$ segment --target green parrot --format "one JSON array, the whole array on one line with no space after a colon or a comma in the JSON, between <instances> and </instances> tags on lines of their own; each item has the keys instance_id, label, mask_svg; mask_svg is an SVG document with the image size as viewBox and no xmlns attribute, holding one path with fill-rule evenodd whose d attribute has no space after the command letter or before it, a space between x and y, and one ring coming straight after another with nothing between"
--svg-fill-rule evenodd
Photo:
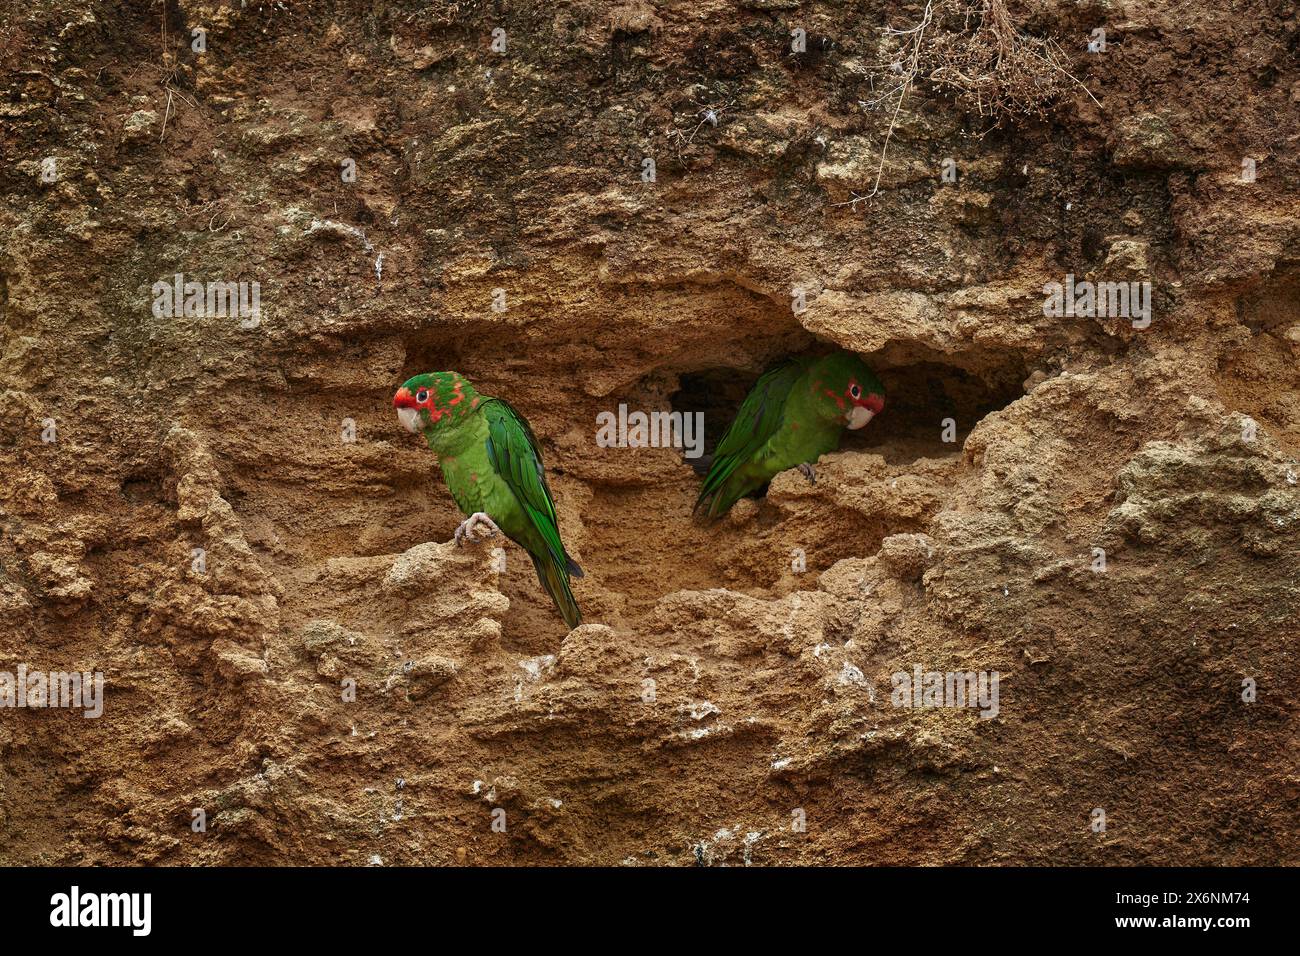
<instances>
[{"instance_id":1,"label":"green parrot","mask_svg":"<svg viewBox=\"0 0 1300 956\"><path fill-rule=\"evenodd\" d=\"M583 577L582 569L567 553L560 538L556 513L535 436L524 417L504 400L480 395L464 377L454 372L435 372L413 376L396 392L393 401L400 423L410 432L420 434L438 457L445 481L458 507L468 518L455 530L456 543L502 533L528 551L539 579L570 629L578 626L582 617L570 588L569 577Z\"/></svg>"},{"instance_id":2,"label":"green parrot","mask_svg":"<svg viewBox=\"0 0 1300 956\"><path fill-rule=\"evenodd\" d=\"M855 430L864 426L884 408L884 391L880 381L858 357L842 351L824 357L789 360L769 370L758 379L717 446L695 506L696 511L708 500L707 515L713 519L726 513L738 499L766 485L776 474L796 466L812 481L816 481L812 464L823 454L838 448L843 428Z\"/></svg>"}]
</instances>

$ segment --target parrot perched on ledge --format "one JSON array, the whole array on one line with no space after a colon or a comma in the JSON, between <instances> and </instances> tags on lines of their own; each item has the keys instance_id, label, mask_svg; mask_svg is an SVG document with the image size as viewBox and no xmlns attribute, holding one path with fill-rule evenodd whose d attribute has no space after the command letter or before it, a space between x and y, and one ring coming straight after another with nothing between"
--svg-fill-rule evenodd
<instances>
[{"instance_id":1,"label":"parrot perched on ledge","mask_svg":"<svg viewBox=\"0 0 1300 956\"><path fill-rule=\"evenodd\" d=\"M726 513L738 499L760 488L780 472L796 466L812 481L816 480L813 464L821 455L838 448L843 428L855 430L864 426L884 408L884 390L878 378L859 358L843 351L820 358L792 359L771 369L758 379L718 444L694 510L708 502L707 516L714 519Z\"/></svg>"},{"instance_id":2,"label":"parrot perched on ledge","mask_svg":"<svg viewBox=\"0 0 1300 956\"><path fill-rule=\"evenodd\" d=\"M540 581L570 629L578 626L582 617L569 585L569 577L583 577L582 570L566 551L560 538L556 513L535 436L524 418L505 400L479 395L468 381L456 372L434 372L411 377L396 393L392 402L402 425L411 432L422 435L439 460L444 478L458 507L468 517L455 531L456 543L503 533L529 553Z\"/></svg>"}]
</instances>

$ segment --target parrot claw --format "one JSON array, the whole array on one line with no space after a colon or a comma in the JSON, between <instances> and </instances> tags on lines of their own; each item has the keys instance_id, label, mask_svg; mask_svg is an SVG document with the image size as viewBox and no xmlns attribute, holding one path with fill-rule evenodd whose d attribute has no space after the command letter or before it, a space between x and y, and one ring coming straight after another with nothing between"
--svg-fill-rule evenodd
<instances>
[{"instance_id":1,"label":"parrot claw","mask_svg":"<svg viewBox=\"0 0 1300 956\"><path fill-rule=\"evenodd\" d=\"M485 512L477 512L469 517L458 526L454 534L455 544L463 546L467 540L471 543L501 535L500 529Z\"/></svg>"},{"instance_id":2,"label":"parrot claw","mask_svg":"<svg viewBox=\"0 0 1300 956\"><path fill-rule=\"evenodd\" d=\"M810 484L816 484L816 473L813 465L809 463L801 463L797 468L807 479Z\"/></svg>"}]
</instances>

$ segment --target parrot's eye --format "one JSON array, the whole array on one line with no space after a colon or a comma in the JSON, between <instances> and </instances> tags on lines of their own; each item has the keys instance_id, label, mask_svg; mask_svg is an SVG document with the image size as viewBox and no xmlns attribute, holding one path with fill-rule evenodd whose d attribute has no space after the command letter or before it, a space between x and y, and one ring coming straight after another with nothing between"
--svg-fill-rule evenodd
<instances>
[{"instance_id":1,"label":"parrot's eye","mask_svg":"<svg viewBox=\"0 0 1300 956\"><path fill-rule=\"evenodd\" d=\"M853 384L848 391L853 399L857 399L861 397L861 389L857 384Z\"/></svg>"},{"instance_id":2,"label":"parrot's eye","mask_svg":"<svg viewBox=\"0 0 1300 956\"><path fill-rule=\"evenodd\" d=\"M422 404L426 402L428 397L428 393L427 390L422 389L416 393L416 399L418 403Z\"/></svg>"}]
</instances>

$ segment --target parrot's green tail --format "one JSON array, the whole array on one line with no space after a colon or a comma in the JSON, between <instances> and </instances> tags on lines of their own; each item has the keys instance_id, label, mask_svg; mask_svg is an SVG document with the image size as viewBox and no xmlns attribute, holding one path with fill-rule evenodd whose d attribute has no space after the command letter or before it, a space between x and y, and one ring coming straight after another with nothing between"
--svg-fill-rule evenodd
<instances>
[{"instance_id":1,"label":"parrot's green tail","mask_svg":"<svg viewBox=\"0 0 1300 956\"><path fill-rule=\"evenodd\" d=\"M569 585L569 576L583 577L583 572L574 560L566 555L567 565L562 568L548 556L540 558L529 552L541 584L551 597L569 628L573 629L581 623L581 614Z\"/></svg>"},{"instance_id":2,"label":"parrot's green tail","mask_svg":"<svg viewBox=\"0 0 1300 956\"><path fill-rule=\"evenodd\" d=\"M700 492L692 512L693 514L707 503L708 505L706 513L709 519L715 519L727 513L735 503L753 488L741 480L734 472L718 486L710 490L706 488Z\"/></svg>"}]
</instances>

